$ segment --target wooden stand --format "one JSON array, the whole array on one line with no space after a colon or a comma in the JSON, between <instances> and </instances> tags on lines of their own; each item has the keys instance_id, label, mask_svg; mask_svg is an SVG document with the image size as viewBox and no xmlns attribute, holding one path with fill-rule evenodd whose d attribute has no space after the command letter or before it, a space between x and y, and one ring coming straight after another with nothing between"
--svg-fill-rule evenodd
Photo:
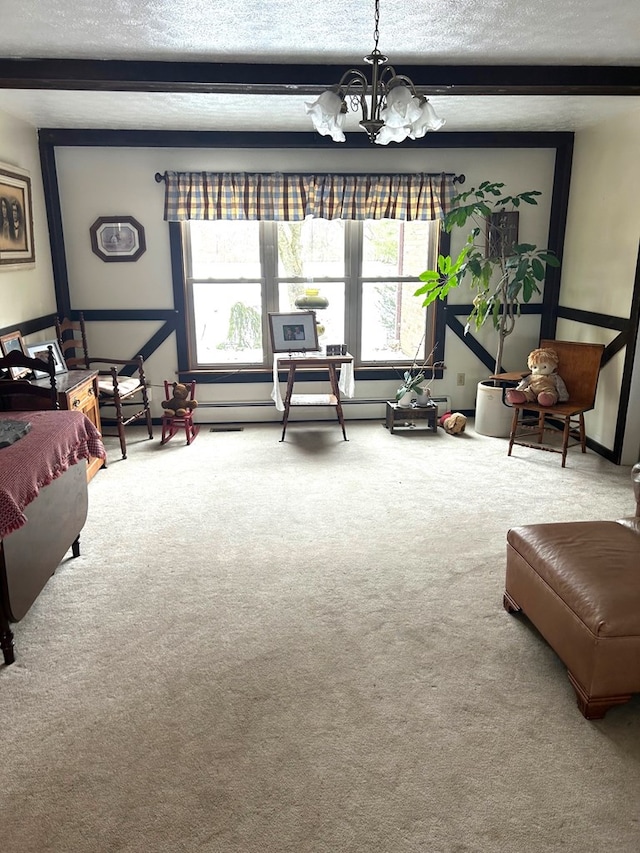
<instances>
[{"instance_id":1,"label":"wooden stand","mask_svg":"<svg viewBox=\"0 0 640 853\"><path fill-rule=\"evenodd\" d=\"M333 356L306 354L299 355L289 354L277 358L277 369L287 368L288 372L286 393L284 401L283 429L280 441L284 441L290 410L294 406L331 406L335 407L337 419L342 429L344 441L349 440L347 438L341 401L337 370L337 365L353 362L353 357L349 354ZM296 378L296 369L327 368L329 375L331 394L293 394L293 389Z\"/></svg>"},{"instance_id":2,"label":"wooden stand","mask_svg":"<svg viewBox=\"0 0 640 853\"><path fill-rule=\"evenodd\" d=\"M437 425L438 409L436 405L423 407L413 406L408 408L404 407L400 407L397 403L387 401L386 406L386 427L392 434L398 428L395 424L400 423L400 430L417 428L413 426L404 426L404 422L424 421L424 425L423 429L437 432Z\"/></svg>"}]
</instances>

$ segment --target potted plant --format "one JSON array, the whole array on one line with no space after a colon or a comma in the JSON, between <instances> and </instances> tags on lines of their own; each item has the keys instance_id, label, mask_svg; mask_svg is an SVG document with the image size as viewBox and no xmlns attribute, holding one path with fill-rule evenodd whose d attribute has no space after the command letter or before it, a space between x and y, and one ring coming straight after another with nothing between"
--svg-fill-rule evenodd
<instances>
[{"instance_id":1,"label":"potted plant","mask_svg":"<svg viewBox=\"0 0 640 853\"><path fill-rule=\"evenodd\" d=\"M463 228L470 223L471 229L457 258L439 255L436 270L425 271L419 277L424 283L414 294L423 297L423 305L427 306L437 299L445 299L450 290L466 282L475 293L472 310L467 319L465 334L473 324L477 331L490 319L498 336L494 373L501 372L505 339L513 332L521 303L528 303L534 295L541 293L540 284L544 281L547 266L559 267L559 260L551 250L517 240L517 211L523 204L536 205L540 192L532 189L515 195L503 194L504 183L486 181L454 197L452 210L443 219L443 229L449 233L456 227Z\"/></svg>"},{"instance_id":2,"label":"potted plant","mask_svg":"<svg viewBox=\"0 0 640 853\"><path fill-rule=\"evenodd\" d=\"M433 373L429 380L426 379L425 368L429 361L433 355L434 349L427 357L422 365L418 367L416 362L417 356L417 352L412 365L409 369L404 372L402 383L396 391L396 401L399 406L405 408L410 407L415 399L418 406L427 406L432 405L430 386L433 381ZM438 365L434 364L432 370ZM419 351L422 342L418 346Z\"/></svg>"},{"instance_id":3,"label":"potted plant","mask_svg":"<svg viewBox=\"0 0 640 853\"><path fill-rule=\"evenodd\" d=\"M417 373L413 374L413 369L405 371L403 377L403 381L396 392L396 401L400 407L407 408L411 406L414 398L422 397L426 394L422 391L425 381L425 374L421 370Z\"/></svg>"}]
</instances>

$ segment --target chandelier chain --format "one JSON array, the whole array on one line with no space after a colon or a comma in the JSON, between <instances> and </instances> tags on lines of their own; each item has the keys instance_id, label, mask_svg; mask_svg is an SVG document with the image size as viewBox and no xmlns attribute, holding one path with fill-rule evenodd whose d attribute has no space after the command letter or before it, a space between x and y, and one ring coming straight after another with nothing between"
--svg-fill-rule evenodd
<instances>
[{"instance_id":1,"label":"chandelier chain","mask_svg":"<svg viewBox=\"0 0 640 853\"><path fill-rule=\"evenodd\" d=\"M379 19L380 15L379 4L379 0L375 0L375 10L374 37L374 45L375 51L373 52L378 52L379 34Z\"/></svg>"}]
</instances>

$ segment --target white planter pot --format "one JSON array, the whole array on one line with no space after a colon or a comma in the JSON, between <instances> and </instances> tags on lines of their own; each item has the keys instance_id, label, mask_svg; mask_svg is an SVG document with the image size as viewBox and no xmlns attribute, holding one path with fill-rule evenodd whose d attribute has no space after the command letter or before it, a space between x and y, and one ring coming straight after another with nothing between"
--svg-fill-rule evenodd
<instances>
[{"instance_id":1,"label":"white planter pot","mask_svg":"<svg viewBox=\"0 0 640 853\"><path fill-rule=\"evenodd\" d=\"M412 404L412 400L414 396L413 392L405 392L397 401L397 405L401 408L411 408Z\"/></svg>"},{"instance_id":2,"label":"white planter pot","mask_svg":"<svg viewBox=\"0 0 640 853\"><path fill-rule=\"evenodd\" d=\"M503 388L494 386L489 379L478 383L477 390L474 428L478 434L496 437L509 437L513 411L512 407L506 405L503 401Z\"/></svg>"},{"instance_id":3,"label":"white planter pot","mask_svg":"<svg viewBox=\"0 0 640 853\"><path fill-rule=\"evenodd\" d=\"M416 393L416 402L418 407L428 407L432 405L431 393L428 388L425 393ZM416 390L419 391L419 389Z\"/></svg>"}]
</instances>

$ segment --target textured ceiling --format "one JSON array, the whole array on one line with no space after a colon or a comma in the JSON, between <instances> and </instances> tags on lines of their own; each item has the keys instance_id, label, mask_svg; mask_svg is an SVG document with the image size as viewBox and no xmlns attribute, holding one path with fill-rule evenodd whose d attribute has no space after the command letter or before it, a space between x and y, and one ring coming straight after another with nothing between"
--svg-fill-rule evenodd
<instances>
[{"instance_id":1,"label":"textured ceiling","mask_svg":"<svg viewBox=\"0 0 640 853\"><path fill-rule=\"evenodd\" d=\"M373 0L319 0L314 4L293 0L113 0L108 3L84 0L0 0L0 57L7 59L104 59L265 63L363 66L362 57L373 48ZM640 66L640 1L632 0L458 0L380 0L380 47L401 74L403 65L555 65ZM0 77L0 110L41 127L157 129L260 130L309 131L303 96L273 95L273 110L266 107L265 96L166 93L54 91L4 88ZM640 99L634 97L566 96L442 96L430 98L447 123L444 130L576 130L640 107Z\"/></svg>"}]
</instances>

